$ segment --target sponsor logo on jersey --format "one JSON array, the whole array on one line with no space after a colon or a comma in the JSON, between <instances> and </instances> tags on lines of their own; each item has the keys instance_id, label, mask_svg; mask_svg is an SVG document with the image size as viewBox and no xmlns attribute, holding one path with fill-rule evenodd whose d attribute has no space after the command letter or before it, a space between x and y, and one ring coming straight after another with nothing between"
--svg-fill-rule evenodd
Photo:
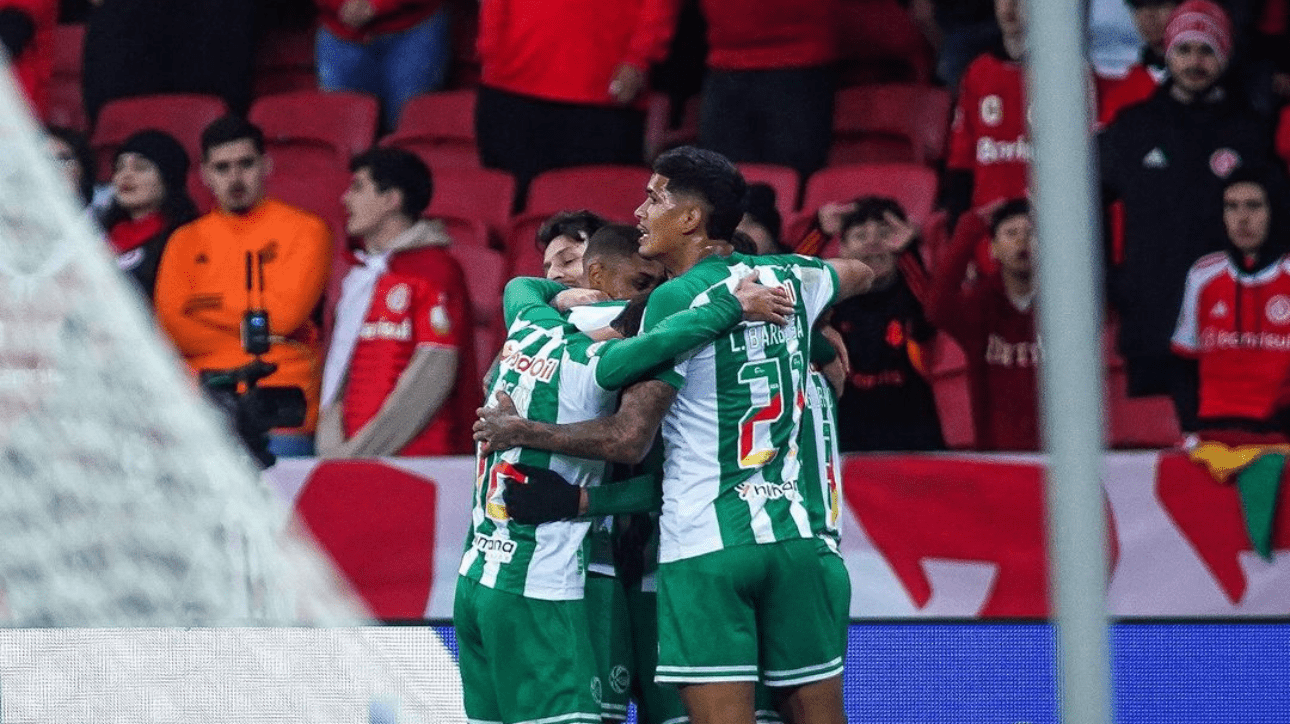
<instances>
[{"instance_id":1,"label":"sponsor logo on jersey","mask_svg":"<svg viewBox=\"0 0 1290 724\"><path fill-rule=\"evenodd\" d=\"M1275 295L1266 303L1265 312L1268 320L1276 324L1285 324L1290 321L1290 299L1283 295Z\"/></svg>"},{"instance_id":2,"label":"sponsor logo on jersey","mask_svg":"<svg viewBox=\"0 0 1290 724\"><path fill-rule=\"evenodd\" d=\"M116 261L118 268L124 271L132 270L136 267L143 261L145 254L143 248L139 247L125 252L117 256Z\"/></svg>"},{"instance_id":3,"label":"sponsor logo on jersey","mask_svg":"<svg viewBox=\"0 0 1290 724\"><path fill-rule=\"evenodd\" d=\"M1155 147L1144 156L1142 162L1142 167L1147 168L1160 169L1167 168L1169 164L1166 156L1161 148Z\"/></svg>"},{"instance_id":4,"label":"sponsor logo on jersey","mask_svg":"<svg viewBox=\"0 0 1290 724\"><path fill-rule=\"evenodd\" d=\"M976 160L979 165L989 165L997 163L1030 162L1032 153L1031 147L1026 137L1022 136L1012 141L998 140L988 137L978 138L976 150Z\"/></svg>"},{"instance_id":5,"label":"sponsor logo on jersey","mask_svg":"<svg viewBox=\"0 0 1290 724\"><path fill-rule=\"evenodd\" d=\"M1040 341L1012 343L995 334L989 334L985 356L987 364L1008 367L1016 367L1020 368L1037 366L1042 359L1042 346Z\"/></svg>"},{"instance_id":6,"label":"sponsor logo on jersey","mask_svg":"<svg viewBox=\"0 0 1290 724\"><path fill-rule=\"evenodd\" d=\"M1211 307L1209 314L1209 318L1221 318L1226 316L1229 310L1225 302L1220 300Z\"/></svg>"},{"instance_id":7,"label":"sponsor logo on jersey","mask_svg":"<svg viewBox=\"0 0 1290 724\"><path fill-rule=\"evenodd\" d=\"M401 341L408 341L412 339L412 326L410 320L406 319L397 323L386 320L364 323L360 329L360 339L367 340L377 339Z\"/></svg>"},{"instance_id":8,"label":"sponsor logo on jersey","mask_svg":"<svg viewBox=\"0 0 1290 724\"><path fill-rule=\"evenodd\" d=\"M1202 350L1206 351L1225 350L1243 348L1254 348L1282 352L1290 352L1290 334L1274 332L1250 332L1240 333L1233 331L1206 329L1200 335L1199 343Z\"/></svg>"},{"instance_id":9,"label":"sponsor logo on jersey","mask_svg":"<svg viewBox=\"0 0 1290 724\"><path fill-rule=\"evenodd\" d=\"M747 481L738 485L736 489L741 500L747 501L764 499L769 500L785 499L800 502L802 497L794 482L767 482L755 483Z\"/></svg>"},{"instance_id":10,"label":"sponsor logo on jersey","mask_svg":"<svg viewBox=\"0 0 1290 724\"><path fill-rule=\"evenodd\" d=\"M492 562L506 564L510 563L517 549L517 542L508 539L476 533L472 542L472 547L482 555L486 562Z\"/></svg>"},{"instance_id":11,"label":"sponsor logo on jersey","mask_svg":"<svg viewBox=\"0 0 1290 724\"><path fill-rule=\"evenodd\" d=\"M501 353L500 364L501 370L513 370L522 374L530 376L542 382L550 382L554 377L560 363L559 358L539 357L531 356L518 351L518 344L513 341L508 340L505 344Z\"/></svg>"},{"instance_id":12,"label":"sponsor logo on jersey","mask_svg":"<svg viewBox=\"0 0 1290 724\"><path fill-rule=\"evenodd\" d=\"M1210 167L1213 173L1220 178L1226 178L1241 164L1241 158L1239 154L1232 149L1224 147L1217 150L1211 155L1209 161Z\"/></svg>"},{"instance_id":13,"label":"sponsor logo on jersey","mask_svg":"<svg viewBox=\"0 0 1290 724\"><path fill-rule=\"evenodd\" d=\"M980 103L980 118L985 125L992 127L998 126L1003 121L1003 105L1001 97L995 94L984 96Z\"/></svg>"},{"instance_id":14,"label":"sponsor logo on jersey","mask_svg":"<svg viewBox=\"0 0 1290 724\"><path fill-rule=\"evenodd\" d=\"M407 284L403 283L399 283L391 287L387 293L385 299L386 307L392 312L398 314L406 311L410 301L410 290Z\"/></svg>"},{"instance_id":15,"label":"sponsor logo on jersey","mask_svg":"<svg viewBox=\"0 0 1290 724\"><path fill-rule=\"evenodd\" d=\"M631 680L630 671L624 666L620 664L612 667L609 678L610 685L614 692L619 694L623 694L627 692L630 686Z\"/></svg>"}]
</instances>

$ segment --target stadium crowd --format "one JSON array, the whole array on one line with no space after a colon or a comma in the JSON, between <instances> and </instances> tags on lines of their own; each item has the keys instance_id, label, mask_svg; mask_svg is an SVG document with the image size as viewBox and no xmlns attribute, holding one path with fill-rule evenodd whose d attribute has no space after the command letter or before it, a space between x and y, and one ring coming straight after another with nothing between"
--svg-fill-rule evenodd
<instances>
[{"instance_id":1,"label":"stadium crowd","mask_svg":"<svg viewBox=\"0 0 1290 724\"><path fill-rule=\"evenodd\" d=\"M505 0L319 0L309 3L0 0L0 37L70 186L194 373L219 374L261 359L276 366L261 384L300 388L300 414L267 434L271 454L343 458L479 454L483 472L456 600L468 712L477 721L591 721L623 718L632 681L618 682L619 651L583 650L588 613L622 607L656 611L657 655L621 665L682 686L680 698L636 683L636 702L647 721L761 719L835 722L847 579L828 572L836 556L834 447L841 452L956 449L1040 450L1038 369L1045 354L1037 326L1024 60L1031 47L1022 0L634 0L612 3ZM1092 10L1119 18L1092 30L1088 96L1068 101L1091 109L1105 218L1106 335L1107 399L1109 443L1126 449L1190 444L1209 463L1234 448L1285 449L1290 384L1290 271L1286 163L1290 156L1290 2L1281 0L1099 0ZM809 625L752 627L765 655L748 644L737 591L709 584L713 565L735 571L766 611L793 609ZM635 473L644 481L628 503L587 492L588 486ZM685 612L713 599L729 602L730 618L702 634ZM524 646L568 657L536 674ZM722 489L705 499L691 478L710 467ZM821 484L785 494L801 466ZM716 444L726 425L737 428L737 455ZM752 389L732 414L725 383ZM593 550L584 588L580 544L589 535ZM593 699L569 681L604 681ZM498 636L518 642L508 662ZM765 503L743 516L740 500ZM660 424L665 446L649 452Z\"/></svg>"}]
</instances>

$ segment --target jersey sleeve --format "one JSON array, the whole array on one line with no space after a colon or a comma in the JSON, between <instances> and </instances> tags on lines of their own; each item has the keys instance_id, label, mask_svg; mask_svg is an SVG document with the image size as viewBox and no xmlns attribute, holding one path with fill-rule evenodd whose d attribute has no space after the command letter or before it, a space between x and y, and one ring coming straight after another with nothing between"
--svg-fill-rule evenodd
<instances>
[{"instance_id":1,"label":"jersey sleeve","mask_svg":"<svg viewBox=\"0 0 1290 724\"><path fill-rule=\"evenodd\" d=\"M671 315L689 308L693 300L693 296L680 280L672 280L658 287L650 296L643 318L641 328L642 332L650 332ZM660 372L656 377L678 389L684 385L687 364L684 360L678 360L671 369Z\"/></svg>"},{"instance_id":2,"label":"jersey sleeve","mask_svg":"<svg viewBox=\"0 0 1290 724\"><path fill-rule=\"evenodd\" d=\"M835 301L839 285L838 273L825 260L814 257L792 256L787 258L799 280L802 292L802 301L806 311L808 322L812 327L819 318Z\"/></svg>"},{"instance_id":3,"label":"jersey sleeve","mask_svg":"<svg viewBox=\"0 0 1290 724\"><path fill-rule=\"evenodd\" d=\"M647 473L626 480L594 486L586 490L588 506L587 515L594 516L629 514L643 512L655 512L661 510L662 500L661 476L657 473Z\"/></svg>"},{"instance_id":4,"label":"jersey sleeve","mask_svg":"<svg viewBox=\"0 0 1290 724\"><path fill-rule=\"evenodd\" d=\"M469 329L462 313L465 307L461 302L461 291L424 279L417 287L411 315L415 343L460 348Z\"/></svg>"},{"instance_id":5,"label":"jersey sleeve","mask_svg":"<svg viewBox=\"0 0 1290 724\"><path fill-rule=\"evenodd\" d=\"M563 318L550 304L551 300L567 287L560 283L535 277L517 277L508 282L503 293L503 310L505 327L509 328L522 314L527 321L538 321L548 318L552 321L562 322Z\"/></svg>"},{"instance_id":6,"label":"jersey sleeve","mask_svg":"<svg viewBox=\"0 0 1290 724\"><path fill-rule=\"evenodd\" d=\"M1203 283L1194 266L1186 281L1183 298L1180 308L1179 315L1171 341L1171 347L1177 353L1184 356L1195 356L1199 351L1199 316L1200 294Z\"/></svg>"},{"instance_id":7,"label":"jersey sleeve","mask_svg":"<svg viewBox=\"0 0 1290 724\"><path fill-rule=\"evenodd\" d=\"M715 293L708 303L671 315L661 321L650 331L631 338L606 342L600 349L597 370L597 383L607 389L618 389L635 381L684 353L713 341L716 337L739 322L742 317L742 309L737 299L730 293Z\"/></svg>"},{"instance_id":8,"label":"jersey sleeve","mask_svg":"<svg viewBox=\"0 0 1290 724\"><path fill-rule=\"evenodd\" d=\"M966 71L960 86L961 91L954 107L950 130L949 146L946 162L946 169L973 171L975 167L975 156L976 132L973 113L977 106L976 76L975 69L978 64L972 63Z\"/></svg>"}]
</instances>

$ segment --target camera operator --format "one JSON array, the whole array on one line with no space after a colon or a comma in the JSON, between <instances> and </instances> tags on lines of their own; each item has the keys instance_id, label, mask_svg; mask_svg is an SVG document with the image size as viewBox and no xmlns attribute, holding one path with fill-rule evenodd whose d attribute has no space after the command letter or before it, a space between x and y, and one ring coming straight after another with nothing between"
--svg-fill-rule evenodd
<instances>
[{"instance_id":1,"label":"camera operator","mask_svg":"<svg viewBox=\"0 0 1290 724\"><path fill-rule=\"evenodd\" d=\"M195 372L233 371L258 359L276 366L276 371L262 378L262 386L302 388L306 401L305 421L299 427L274 429L269 438L269 452L278 455L310 455L313 451L312 434L316 423L321 369L319 331L311 316L323 294L331 259L331 237L326 225L319 217L265 196L265 183L272 166L264 152L263 132L241 117L227 116L212 123L202 132L202 179L215 196L218 208L173 233L158 268L155 302L158 321ZM265 311L268 322L267 351L257 357L244 347L241 327L252 310ZM242 374L238 390L245 390L248 379Z\"/></svg>"}]
</instances>

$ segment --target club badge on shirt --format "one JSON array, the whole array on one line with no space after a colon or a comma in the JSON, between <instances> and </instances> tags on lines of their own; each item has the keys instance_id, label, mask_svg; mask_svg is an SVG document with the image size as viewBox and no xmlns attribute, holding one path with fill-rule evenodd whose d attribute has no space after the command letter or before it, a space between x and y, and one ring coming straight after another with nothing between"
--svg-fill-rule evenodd
<instances>
[{"instance_id":1,"label":"club badge on shirt","mask_svg":"<svg viewBox=\"0 0 1290 724\"><path fill-rule=\"evenodd\" d=\"M391 312L398 314L406 311L410 301L410 291L408 285L404 283L397 283L387 292L385 300L386 306Z\"/></svg>"}]
</instances>

